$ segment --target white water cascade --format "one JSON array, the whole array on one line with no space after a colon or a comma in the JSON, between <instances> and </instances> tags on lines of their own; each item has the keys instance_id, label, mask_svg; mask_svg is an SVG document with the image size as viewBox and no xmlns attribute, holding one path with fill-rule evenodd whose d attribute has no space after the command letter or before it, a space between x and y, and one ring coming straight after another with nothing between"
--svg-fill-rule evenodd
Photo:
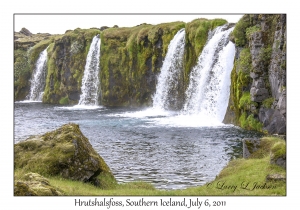
<instances>
[{"instance_id":1,"label":"white water cascade","mask_svg":"<svg viewBox=\"0 0 300 210\"><path fill-rule=\"evenodd\" d=\"M27 101L38 101L36 102L42 101L42 97L44 92L46 76L47 62L47 48L43 51L41 52L35 66L35 70L34 68L32 79L30 81L31 84L30 91L26 98L29 100Z\"/></svg>"},{"instance_id":2,"label":"white water cascade","mask_svg":"<svg viewBox=\"0 0 300 210\"><path fill-rule=\"evenodd\" d=\"M98 106L96 105L98 105L99 85L100 82L98 77L99 71L100 48L101 40L99 35L96 35L93 39L87 56L85 68L84 73L84 75L82 79L82 83L81 90L82 94L80 95L80 99L78 105Z\"/></svg>"},{"instance_id":3,"label":"white water cascade","mask_svg":"<svg viewBox=\"0 0 300 210\"><path fill-rule=\"evenodd\" d=\"M183 69L183 60L185 40L185 29L180 29L171 41L168 47L167 53L161 69L161 72L158 78L158 83L156 87L156 92L153 98L153 108L159 110L164 110L175 104L178 93L178 89L176 92L176 89L180 81L180 74Z\"/></svg>"},{"instance_id":4,"label":"white water cascade","mask_svg":"<svg viewBox=\"0 0 300 210\"><path fill-rule=\"evenodd\" d=\"M209 34L208 40L199 58L196 66L192 70L190 74L190 82L186 92L186 101L183 108L183 113L190 115L197 115L201 117L201 120L215 120L218 122L222 122L225 115L228 103L230 91L230 74L233 67L233 63L235 52L235 47L233 43L229 41L229 35L233 28L228 29L228 25L217 27L217 28Z\"/></svg>"}]
</instances>

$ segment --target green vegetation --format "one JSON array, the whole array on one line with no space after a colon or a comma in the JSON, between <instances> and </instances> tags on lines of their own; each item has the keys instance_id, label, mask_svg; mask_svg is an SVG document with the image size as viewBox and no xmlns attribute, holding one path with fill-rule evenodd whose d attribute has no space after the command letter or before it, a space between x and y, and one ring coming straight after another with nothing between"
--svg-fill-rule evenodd
<instances>
[{"instance_id":1,"label":"green vegetation","mask_svg":"<svg viewBox=\"0 0 300 210\"><path fill-rule=\"evenodd\" d=\"M193 187L182 190L172 190L168 191L155 189L150 183L140 182L134 182L123 184L118 184L102 189L91 184L78 181L74 181L63 178L60 176L53 176L45 175L52 187L57 188L63 195L80 196L78 195L91 196L99 196L103 195L116 196L189 196L209 195L211 196L220 195L246 195L244 196L252 195L269 196L278 195L282 196L286 195L286 181L267 181L266 176L273 174L278 174L286 176L286 170L276 165L270 164L270 151L272 150L273 153L282 155L285 151L285 141L276 137L265 137L261 139L260 149L252 154L249 159L237 159L230 161L228 165L222 170L215 180L200 187ZM22 169L17 168L15 171L15 181L22 180L22 178L26 172Z\"/></svg>"},{"instance_id":2,"label":"green vegetation","mask_svg":"<svg viewBox=\"0 0 300 210\"><path fill-rule=\"evenodd\" d=\"M189 74L193 67L196 65L198 58L202 51L206 43L208 36L209 31L213 30L214 29L219 26L223 25L227 23L227 21L223 19L219 19L209 20L202 18L198 19L196 19L186 24L185 31L186 29L186 39L184 61L185 65L185 71L184 76L185 80L185 84L188 85Z\"/></svg>"},{"instance_id":3,"label":"green vegetation","mask_svg":"<svg viewBox=\"0 0 300 210\"><path fill-rule=\"evenodd\" d=\"M250 72L253 71L251 55L249 48L243 48L240 53L239 59L235 60L234 67L231 74L231 79L232 83L231 88L231 93L230 97L234 104L232 108L235 112L235 115L237 119L237 122L242 128L250 130L254 130L262 132L262 125L256 117L259 104L251 100L250 89L252 80L250 76Z\"/></svg>"},{"instance_id":4,"label":"green vegetation","mask_svg":"<svg viewBox=\"0 0 300 210\"><path fill-rule=\"evenodd\" d=\"M250 110L251 100L250 92L245 92L240 99L239 104L239 108L245 111L248 110Z\"/></svg>"},{"instance_id":5,"label":"green vegetation","mask_svg":"<svg viewBox=\"0 0 300 210\"><path fill-rule=\"evenodd\" d=\"M59 104L64 105L69 104L69 100L67 95L66 97L64 97L59 100Z\"/></svg>"},{"instance_id":6,"label":"green vegetation","mask_svg":"<svg viewBox=\"0 0 300 210\"><path fill-rule=\"evenodd\" d=\"M19 49L14 51L14 96L15 100L20 100L25 98L28 93L30 86L30 82L29 82L31 75L31 69L29 63L28 57L28 53L24 50Z\"/></svg>"},{"instance_id":7,"label":"green vegetation","mask_svg":"<svg viewBox=\"0 0 300 210\"><path fill-rule=\"evenodd\" d=\"M43 102L49 103L62 104L77 104L78 101L69 96L75 93L79 94L80 92L81 82L85 66L86 59L89 49L92 40L95 35L100 34L100 30L94 29L84 29L76 28L78 29L68 31L63 35L59 37L49 46L48 51L48 63L47 61L48 72L46 80L46 85L43 97Z\"/></svg>"},{"instance_id":8,"label":"green vegetation","mask_svg":"<svg viewBox=\"0 0 300 210\"><path fill-rule=\"evenodd\" d=\"M267 108L271 108L272 105L274 101L274 99L275 98L271 97L266 99L262 102L263 107Z\"/></svg>"},{"instance_id":9,"label":"green vegetation","mask_svg":"<svg viewBox=\"0 0 300 210\"><path fill-rule=\"evenodd\" d=\"M236 45L237 46L242 47L246 45L247 41L246 30L250 25L250 20L249 15L244 15L238 22L235 27L235 28L232 33L234 37L234 41Z\"/></svg>"},{"instance_id":10,"label":"green vegetation","mask_svg":"<svg viewBox=\"0 0 300 210\"><path fill-rule=\"evenodd\" d=\"M23 175L30 172L37 173L46 177L54 177L58 176L66 179L77 180L86 182L90 182L102 189L111 189L116 185L116 181L106 163L92 147L88 140L81 132L78 125L74 124L67 124L53 131L45 133L44 135L32 137L26 140L14 145L14 167L17 171L16 175L21 179Z\"/></svg>"},{"instance_id":11,"label":"green vegetation","mask_svg":"<svg viewBox=\"0 0 300 210\"><path fill-rule=\"evenodd\" d=\"M269 65L271 57L272 51L272 47L268 46L270 47L265 47L261 48L260 55L259 54L260 58L260 59L266 67Z\"/></svg>"},{"instance_id":12,"label":"green vegetation","mask_svg":"<svg viewBox=\"0 0 300 210\"><path fill-rule=\"evenodd\" d=\"M244 15L236 25L231 38L239 48L240 52L239 56L235 59L234 68L231 74L231 92L230 96L231 102L231 110L234 110L235 114L235 121L242 127L248 129L253 129L258 131L262 131L262 125L259 121L258 116L258 111L261 107L270 108L275 98L270 98L266 99L262 102L257 103L252 101L250 94L250 90L253 80L250 76L251 73L254 79L260 77L263 81L264 87L270 91L270 82L268 78L268 71L273 49L272 48L274 40L274 34L279 16L280 15ZM256 49L251 45L256 45L252 42L253 34L257 32L261 32L257 38L256 42L261 42L262 47ZM252 49L255 57L253 59L250 51L250 47ZM276 48L280 48L280 42L276 43ZM262 30L262 21L265 26ZM255 54L259 53L258 56Z\"/></svg>"},{"instance_id":13,"label":"green vegetation","mask_svg":"<svg viewBox=\"0 0 300 210\"><path fill-rule=\"evenodd\" d=\"M261 132L263 132L262 127L262 123L260 122L256 119L255 119L253 114L251 114L247 116L247 113L245 112L243 112L240 117L239 120L240 126L245 129L250 130L255 130Z\"/></svg>"},{"instance_id":14,"label":"green vegetation","mask_svg":"<svg viewBox=\"0 0 300 210\"><path fill-rule=\"evenodd\" d=\"M219 19L210 20L204 19L197 19L189 23L180 22L164 23L156 25L144 24L128 28L123 28L115 27L106 29L102 32L97 29L82 29L68 30L65 34L52 36L46 34L39 35L35 38L18 35L20 37L16 43L15 60L15 98L23 99L29 90L29 79L33 71L33 67L40 52L48 46L48 54L46 86L43 97L43 103L66 104L76 104L81 91L80 89L87 55L92 39L96 34L100 34L101 38L101 54L99 79L101 78L101 99L103 105L126 106L150 106L155 88L156 76L158 75L167 51L170 42L179 29L185 28L187 45L185 49L184 68L182 71L182 85L180 92L184 93L184 89L187 87L189 74L204 46L207 40L208 32L221 25L225 24L227 20ZM31 49L28 44L29 40L32 40Z\"/></svg>"},{"instance_id":15,"label":"green vegetation","mask_svg":"<svg viewBox=\"0 0 300 210\"><path fill-rule=\"evenodd\" d=\"M271 149L271 154L272 152L271 158L273 159L277 159L281 157L284 157L282 158L286 159L286 146L285 141L281 140L283 141L279 141L275 143Z\"/></svg>"},{"instance_id":16,"label":"green vegetation","mask_svg":"<svg viewBox=\"0 0 300 210\"><path fill-rule=\"evenodd\" d=\"M151 96L155 89L155 82L154 77L160 69L163 59L166 55L168 46L171 40L180 29L185 27L185 23L181 22L175 22L173 23L167 23L156 25L142 24L138 26L130 28L112 28L104 30L101 36L101 56L100 60L101 76L102 103L105 105L110 105L112 104L116 106L127 105L150 105L151 101Z\"/></svg>"},{"instance_id":17,"label":"green vegetation","mask_svg":"<svg viewBox=\"0 0 300 210\"><path fill-rule=\"evenodd\" d=\"M246 36L249 41L253 33L257 32L261 30L260 27L259 27L257 25L247 28L246 29Z\"/></svg>"}]
</instances>

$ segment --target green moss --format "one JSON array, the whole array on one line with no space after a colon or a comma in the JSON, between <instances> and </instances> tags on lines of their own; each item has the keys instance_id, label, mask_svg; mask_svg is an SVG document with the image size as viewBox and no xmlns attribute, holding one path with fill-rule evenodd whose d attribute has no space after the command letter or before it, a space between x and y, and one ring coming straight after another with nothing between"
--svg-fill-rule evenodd
<instances>
[{"instance_id":1,"label":"green moss","mask_svg":"<svg viewBox=\"0 0 300 210\"><path fill-rule=\"evenodd\" d=\"M184 65L185 71L184 78L186 86L187 86L190 72L195 65L196 65L198 58L202 51L207 41L209 31L214 29L219 26L226 24L227 22L226 20L222 19L207 20L207 19L202 18L200 19L196 19L186 24L185 30L186 32L186 39L184 61Z\"/></svg>"},{"instance_id":2,"label":"green moss","mask_svg":"<svg viewBox=\"0 0 300 210\"><path fill-rule=\"evenodd\" d=\"M239 104L239 108L245 110L249 110L250 108L251 103L251 99L250 92L244 92L244 93L240 99Z\"/></svg>"},{"instance_id":3,"label":"green moss","mask_svg":"<svg viewBox=\"0 0 300 210\"><path fill-rule=\"evenodd\" d=\"M233 69L231 73L231 79L230 96L233 103L232 108L235 112L236 121L243 127L247 127L245 121L246 123L247 116L242 116L240 115L243 113L246 115L246 111L251 111L251 105L256 107L259 105L256 103L251 101L250 90L250 85L252 80L250 76L250 72L252 69L252 63L251 56L249 48L245 48L240 51L239 59L234 60L234 65ZM241 124L242 121L242 126Z\"/></svg>"},{"instance_id":4,"label":"green moss","mask_svg":"<svg viewBox=\"0 0 300 210\"><path fill-rule=\"evenodd\" d=\"M262 61L265 67L267 67L269 65L271 58L272 51L272 47L268 46L270 47L262 47L259 55L260 60Z\"/></svg>"},{"instance_id":5,"label":"green moss","mask_svg":"<svg viewBox=\"0 0 300 210\"><path fill-rule=\"evenodd\" d=\"M261 30L259 26L256 25L248 28L246 28L246 36L249 41L253 33L257 32Z\"/></svg>"},{"instance_id":6,"label":"green moss","mask_svg":"<svg viewBox=\"0 0 300 210\"><path fill-rule=\"evenodd\" d=\"M78 28L74 30L66 32L65 34L55 39L53 44L49 46L48 51L48 72L46 80L46 85L43 97L43 102L48 103L62 103L75 104L79 101L71 100L69 96L75 92L80 92L81 82L83 75L87 56L90 46L92 40L95 35L100 34L100 30L96 29L82 29Z\"/></svg>"},{"instance_id":7,"label":"green moss","mask_svg":"<svg viewBox=\"0 0 300 210\"><path fill-rule=\"evenodd\" d=\"M87 183L65 179L60 176L48 176L47 178L53 187L60 190L64 195L75 196L104 196L102 195L118 196L122 195L129 196L198 196L202 195L207 196L222 196L237 195L241 196L260 195L270 196L279 195L281 196L286 195L286 181L266 181L266 177L271 174L278 174L286 176L286 170L275 165L270 164L270 153L272 148L276 148L284 140L274 137L265 137L261 139L259 150L254 152L255 156L252 156L248 159L239 159L231 160L228 164L213 181L204 185L205 186L192 187L182 190L158 190L154 188L152 184L143 182L131 182L124 184L117 184L112 186L112 188L99 188ZM15 170L15 180L18 180L24 172L19 168ZM254 184L271 186L271 189L266 189L254 188ZM227 186L237 186L235 190L232 188L227 188L221 189L217 187L223 183ZM242 187L243 182L245 187L247 184L247 188Z\"/></svg>"},{"instance_id":8,"label":"green moss","mask_svg":"<svg viewBox=\"0 0 300 210\"><path fill-rule=\"evenodd\" d=\"M72 124L66 124L56 130L43 134L45 135L30 138L24 141L20 142L14 146L14 166L16 170L21 170L22 175L27 172L31 172L38 173L44 176L60 176L71 179L91 182L101 188L111 188L116 185L116 181L108 166L104 161L92 147L86 137L84 137L80 130L78 125ZM94 172L96 177L92 177L88 180L85 180L86 172L88 170L94 170Z\"/></svg>"},{"instance_id":9,"label":"green moss","mask_svg":"<svg viewBox=\"0 0 300 210\"><path fill-rule=\"evenodd\" d=\"M272 158L275 159L281 158L286 159L286 145L284 140L283 140L276 142L271 149L272 154Z\"/></svg>"},{"instance_id":10,"label":"green moss","mask_svg":"<svg viewBox=\"0 0 300 210\"><path fill-rule=\"evenodd\" d=\"M28 52L24 50L18 49L14 51L14 96L15 100L23 100L28 93L30 86L30 82L29 82L31 75L31 68L28 56Z\"/></svg>"},{"instance_id":11,"label":"green moss","mask_svg":"<svg viewBox=\"0 0 300 210\"><path fill-rule=\"evenodd\" d=\"M175 22L173 23L166 23L155 25L144 24L130 28L111 28L104 31L101 35L101 44L100 73L102 96L102 103L105 105L124 106L131 105L145 105L151 103L151 96L155 89L155 80L148 81L150 76L154 76L159 72L163 58L167 51L168 46L171 40L177 32L177 31L185 26L185 23L181 22Z\"/></svg>"},{"instance_id":12,"label":"green moss","mask_svg":"<svg viewBox=\"0 0 300 210\"><path fill-rule=\"evenodd\" d=\"M262 102L262 105L266 108L271 108L272 105L274 101L274 99L275 98L271 97L266 99Z\"/></svg>"},{"instance_id":13,"label":"green moss","mask_svg":"<svg viewBox=\"0 0 300 210\"><path fill-rule=\"evenodd\" d=\"M67 95L66 97L64 97L59 100L59 104L64 105L65 105L69 104L69 99Z\"/></svg>"},{"instance_id":14,"label":"green moss","mask_svg":"<svg viewBox=\"0 0 300 210\"><path fill-rule=\"evenodd\" d=\"M246 30L250 25L250 20L249 15L244 15L237 23L232 33L234 37L234 41L236 45L237 46L241 47L245 46L248 41L247 40L246 34Z\"/></svg>"},{"instance_id":15,"label":"green moss","mask_svg":"<svg viewBox=\"0 0 300 210\"><path fill-rule=\"evenodd\" d=\"M254 130L259 132L263 132L262 127L262 123L257 120L254 116L253 114L247 115L247 113L245 112L243 112L240 117L239 120L240 126L245 129L250 130Z\"/></svg>"}]
</instances>

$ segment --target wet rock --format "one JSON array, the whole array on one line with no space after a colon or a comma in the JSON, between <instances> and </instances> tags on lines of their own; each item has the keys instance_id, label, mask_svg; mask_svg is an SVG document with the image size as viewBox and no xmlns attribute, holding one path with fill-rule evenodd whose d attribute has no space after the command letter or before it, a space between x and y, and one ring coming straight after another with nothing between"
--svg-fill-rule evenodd
<instances>
[{"instance_id":1,"label":"wet rock","mask_svg":"<svg viewBox=\"0 0 300 210\"><path fill-rule=\"evenodd\" d=\"M81 132L78 125L71 123L63 126L53 131L40 136L32 137L15 145L15 167L34 172L52 176L59 175L67 179L89 182L97 186L103 187L103 185L114 184L116 181L108 166L100 156L93 148L86 137Z\"/></svg>"}]
</instances>

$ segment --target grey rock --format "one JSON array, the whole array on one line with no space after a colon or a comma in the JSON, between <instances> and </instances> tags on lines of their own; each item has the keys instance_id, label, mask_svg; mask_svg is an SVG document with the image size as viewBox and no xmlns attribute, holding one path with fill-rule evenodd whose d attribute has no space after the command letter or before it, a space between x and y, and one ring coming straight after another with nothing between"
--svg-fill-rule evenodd
<instances>
[{"instance_id":1,"label":"grey rock","mask_svg":"<svg viewBox=\"0 0 300 210\"><path fill-rule=\"evenodd\" d=\"M284 115L281 114L279 110L275 109L264 108L260 108L259 113L259 119L263 124L265 130L267 130L269 134L286 134L286 120L284 116Z\"/></svg>"},{"instance_id":2,"label":"grey rock","mask_svg":"<svg viewBox=\"0 0 300 210\"><path fill-rule=\"evenodd\" d=\"M258 150L260 145L260 139L243 139L243 158L248 158L250 157L252 153Z\"/></svg>"},{"instance_id":3,"label":"grey rock","mask_svg":"<svg viewBox=\"0 0 300 210\"><path fill-rule=\"evenodd\" d=\"M286 176L285 176L281 174L269 174L268 176L267 174L266 181L286 181Z\"/></svg>"},{"instance_id":4,"label":"grey rock","mask_svg":"<svg viewBox=\"0 0 300 210\"><path fill-rule=\"evenodd\" d=\"M22 28L20 32L22 34L26 35L27 36L31 36L32 34L28 29L24 28Z\"/></svg>"},{"instance_id":5,"label":"grey rock","mask_svg":"<svg viewBox=\"0 0 300 210\"><path fill-rule=\"evenodd\" d=\"M284 117L286 114L286 94L284 89L282 93L279 97L279 99L277 105L277 106L280 111L280 112Z\"/></svg>"},{"instance_id":6,"label":"grey rock","mask_svg":"<svg viewBox=\"0 0 300 210\"><path fill-rule=\"evenodd\" d=\"M265 127L269 125L271 121L271 117L272 117L275 111L274 109L264 108L260 108L259 113L259 120L263 123L263 127L264 125Z\"/></svg>"},{"instance_id":7,"label":"grey rock","mask_svg":"<svg viewBox=\"0 0 300 210\"><path fill-rule=\"evenodd\" d=\"M269 125L267 126L266 127L266 131L267 129L270 134L285 134L286 132L286 121L285 117L281 114L280 114L279 110L275 110L273 115L271 116Z\"/></svg>"},{"instance_id":8,"label":"grey rock","mask_svg":"<svg viewBox=\"0 0 300 210\"><path fill-rule=\"evenodd\" d=\"M256 79L259 78L260 75L254 72L250 72L250 76L252 79Z\"/></svg>"},{"instance_id":9,"label":"grey rock","mask_svg":"<svg viewBox=\"0 0 300 210\"><path fill-rule=\"evenodd\" d=\"M267 89L265 88L257 88L254 86L253 86L250 91L251 96L251 100L257 102L261 102L268 98L269 97L269 93Z\"/></svg>"}]
</instances>

